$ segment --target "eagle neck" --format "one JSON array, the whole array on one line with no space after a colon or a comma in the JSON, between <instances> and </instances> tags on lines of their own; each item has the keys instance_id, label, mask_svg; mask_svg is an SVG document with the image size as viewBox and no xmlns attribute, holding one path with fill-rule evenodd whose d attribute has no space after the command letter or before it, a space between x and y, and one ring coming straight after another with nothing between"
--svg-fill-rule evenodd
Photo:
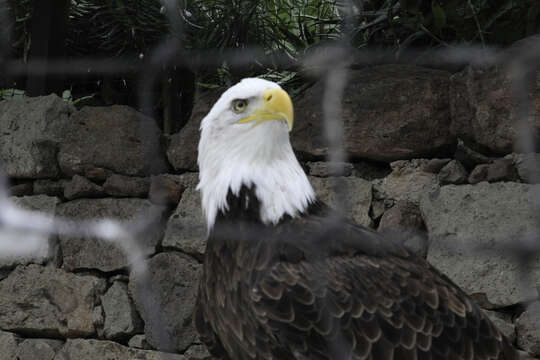
<instances>
[{"instance_id":1,"label":"eagle neck","mask_svg":"<svg viewBox=\"0 0 540 360\"><path fill-rule=\"evenodd\" d=\"M203 211L207 221L208 230L212 229L219 212L225 213L230 210L229 196L239 196L242 188L245 187L252 190L259 204L258 216L261 223L266 225L277 224L284 216L297 217L303 213L311 203L315 202L315 193L304 171L296 158L287 135L283 138L287 140L280 143L272 142L267 130L263 137L255 133L249 139L243 138L241 143L235 144L234 139L228 141L226 150L218 147L199 149L200 182L197 188L201 191ZM246 151L246 149L258 149L255 151ZM264 127L260 126L258 130L262 131Z\"/></svg>"}]
</instances>

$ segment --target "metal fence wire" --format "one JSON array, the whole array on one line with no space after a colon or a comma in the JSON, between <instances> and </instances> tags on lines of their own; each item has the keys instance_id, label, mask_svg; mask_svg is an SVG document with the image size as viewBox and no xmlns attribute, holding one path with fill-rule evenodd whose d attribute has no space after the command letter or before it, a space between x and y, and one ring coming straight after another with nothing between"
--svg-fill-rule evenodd
<instances>
[{"instance_id":1,"label":"metal fence wire","mask_svg":"<svg viewBox=\"0 0 540 360\"><path fill-rule=\"evenodd\" d=\"M345 16L345 30L341 38L320 45L319 51L308 53L298 61L284 52L273 52L270 57L265 50L255 47L225 50L209 49L187 49L181 41L184 21L175 1L162 1L163 13L167 16L172 36L166 34L155 48L135 62L121 57L104 59L91 56L73 59L23 60L10 58L11 30L7 1L0 1L0 72L13 77L40 75L85 76L89 73L104 76L128 71L138 74L137 109L150 115L156 99L155 84L161 81L163 66L190 67L195 61L199 67L218 68L225 63L231 68L245 68L255 65L259 67L278 67L306 71L313 79L324 82L323 100L321 104L324 123L323 129L328 150L326 161L334 174L343 174L347 157L344 141L344 127L341 115L343 94L347 86L351 71L381 64L410 64L432 68L459 69L468 65L480 69L499 67L508 71L515 103L518 134L515 153L535 153L538 147L535 141L539 119L530 95L531 85L537 89L540 85L536 74L540 61L540 37L533 38L507 51L483 45L448 46L443 48L404 50L397 56L393 50L364 48L359 49L350 46L352 16ZM9 193L9 177L4 173L0 175L0 258L31 253L40 246L31 235L40 234L46 240L49 236L68 235L84 237L90 242L98 238L120 248L128 260L129 272L139 274L133 277L143 291L143 305L152 315L144 320L154 322L153 329L163 329L157 337L156 349L175 352L175 347L166 331L160 301L152 291L152 276L148 268L148 259L142 247L141 238L150 232L160 232L163 225L162 217L170 210L165 206L155 204L139 217L128 221L106 218L80 221L24 209L16 205ZM519 264L521 274L519 287L532 294L528 301L536 300L537 279L532 275L540 257L540 239L537 231L524 238L517 238L500 249L510 261ZM462 257L493 256L484 248L464 242L455 242L449 237L446 251ZM146 156L145 163L154 164L153 154L161 148L160 139L150 136L147 123L140 121L139 130ZM343 177L334 177L333 188L336 198L335 207L346 213L352 196ZM540 183L540 168L534 157L525 157L525 166L533 177L528 181L533 184ZM540 186L531 186L530 195L535 209L533 215L540 229ZM353 14L352 3L345 2L343 14ZM172 355L163 353L164 358Z\"/></svg>"}]
</instances>

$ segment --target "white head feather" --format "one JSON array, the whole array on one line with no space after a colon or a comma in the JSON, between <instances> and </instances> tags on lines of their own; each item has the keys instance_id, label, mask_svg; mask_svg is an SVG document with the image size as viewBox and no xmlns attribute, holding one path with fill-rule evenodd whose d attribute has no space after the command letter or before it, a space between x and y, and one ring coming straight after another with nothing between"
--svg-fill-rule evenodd
<instances>
[{"instance_id":1,"label":"white head feather","mask_svg":"<svg viewBox=\"0 0 540 360\"><path fill-rule=\"evenodd\" d=\"M224 92L201 123L201 135L198 152L199 175L200 181L197 188L202 192L202 207L210 230L219 211L228 210L227 195L230 189L236 196L243 185L250 186L255 184L256 194L261 204L260 217L264 224L276 224L285 214L295 217L302 213L315 198L314 191L294 154L289 138L289 124L277 115L271 122L267 115L264 120L256 115L265 105L264 94L273 89L281 89L278 84L258 78L246 78ZM240 112L234 110L234 102L239 99L247 99L247 106ZM243 123L238 122L251 116L251 121Z\"/></svg>"}]
</instances>

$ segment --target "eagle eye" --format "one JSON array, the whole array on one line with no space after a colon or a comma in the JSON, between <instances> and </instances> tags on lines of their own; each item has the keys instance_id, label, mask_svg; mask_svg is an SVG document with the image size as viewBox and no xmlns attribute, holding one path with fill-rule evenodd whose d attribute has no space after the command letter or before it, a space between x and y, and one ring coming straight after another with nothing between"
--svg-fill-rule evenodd
<instances>
[{"instance_id":1,"label":"eagle eye","mask_svg":"<svg viewBox=\"0 0 540 360\"><path fill-rule=\"evenodd\" d=\"M247 107L248 103L249 102L245 99L236 99L232 101L232 108L235 113L241 113L245 111Z\"/></svg>"}]
</instances>

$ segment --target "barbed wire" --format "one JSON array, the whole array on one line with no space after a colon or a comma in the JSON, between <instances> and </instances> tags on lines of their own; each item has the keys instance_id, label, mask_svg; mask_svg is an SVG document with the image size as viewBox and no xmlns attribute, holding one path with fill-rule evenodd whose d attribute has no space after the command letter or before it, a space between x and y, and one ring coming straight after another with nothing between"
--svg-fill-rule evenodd
<instances>
[{"instance_id":1,"label":"barbed wire","mask_svg":"<svg viewBox=\"0 0 540 360\"><path fill-rule=\"evenodd\" d=\"M540 39L514 49L512 55L495 47L462 45L451 46L440 49L408 49L398 52L386 49L356 49L349 45L353 30L352 16L345 16L344 35L342 39L322 45L295 60L287 53L274 52L270 57L265 49L253 47L243 49L209 50L186 50L180 40L183 29L181 14L176 1L163 0L163 8L175 36L164 34L164 39L149 54L145 54L134 63L133 58L91 58L45 61L33 60L27 62L7 59L9 41L8 26L0 26L0 68L5 74L18 75L48 74L77 75L92 73L103 75L132 73L141 75L138 90L139 109L150 114L154 98L152 89L164 66L220 66L225 62L231 66L243 66L256 65L304 72L324 81L322 108L331 174L343 174L343 164L346 160L343 123L341 117L342 104L340 100L347 84L349 70L387 63L401 63L437 67L461 67L467 65L475 67L506 66L510 69L513 93L518 105L517 114L519 133L516 152L533 153L536 147L531 119L534 113L527 86L540 61ZM138 239L143 234L157 229L159 220L165 212L165 207L155 204L145 213L129 221L121 221L113 219L73 220L19 208L8 196L8 176L0 172L0 231L9 231L13 238L0 236L0 258L36 252L36 242L25 243L27 232L45 235L81 235L89 240L99 238L118 247L126 255L130 272L136 273L142 293L143 304L157 328L163 330L158 336L158 349L173 352L174 346L165 331L163 315L159 306L160 302L152 292L151 278L145 256ZM504 246L504 251L520 265L521 287L531 290L530 269L540 253L539 232ZM147 164L157 164L151 157L159 147L159 139L149 138L148 123L140 120L139 129L145 153L144 160ZM444 249L452 253L469 256L490 256L488 248L457 242ZM346 183L337 178L333 185L337 199L336 206L345 214L349 207ZM535 213L540 230L540 188L534 188ZM6 1L0 0L0 24L9 24ZM525 166L540 175L539 165L529 158ZM344 14L352 14L353 2L346 1ZM334 347L336 354L340 347L337 342ZM540 182L538 177L531 182Z\"/></svg>"}]
</instances>

